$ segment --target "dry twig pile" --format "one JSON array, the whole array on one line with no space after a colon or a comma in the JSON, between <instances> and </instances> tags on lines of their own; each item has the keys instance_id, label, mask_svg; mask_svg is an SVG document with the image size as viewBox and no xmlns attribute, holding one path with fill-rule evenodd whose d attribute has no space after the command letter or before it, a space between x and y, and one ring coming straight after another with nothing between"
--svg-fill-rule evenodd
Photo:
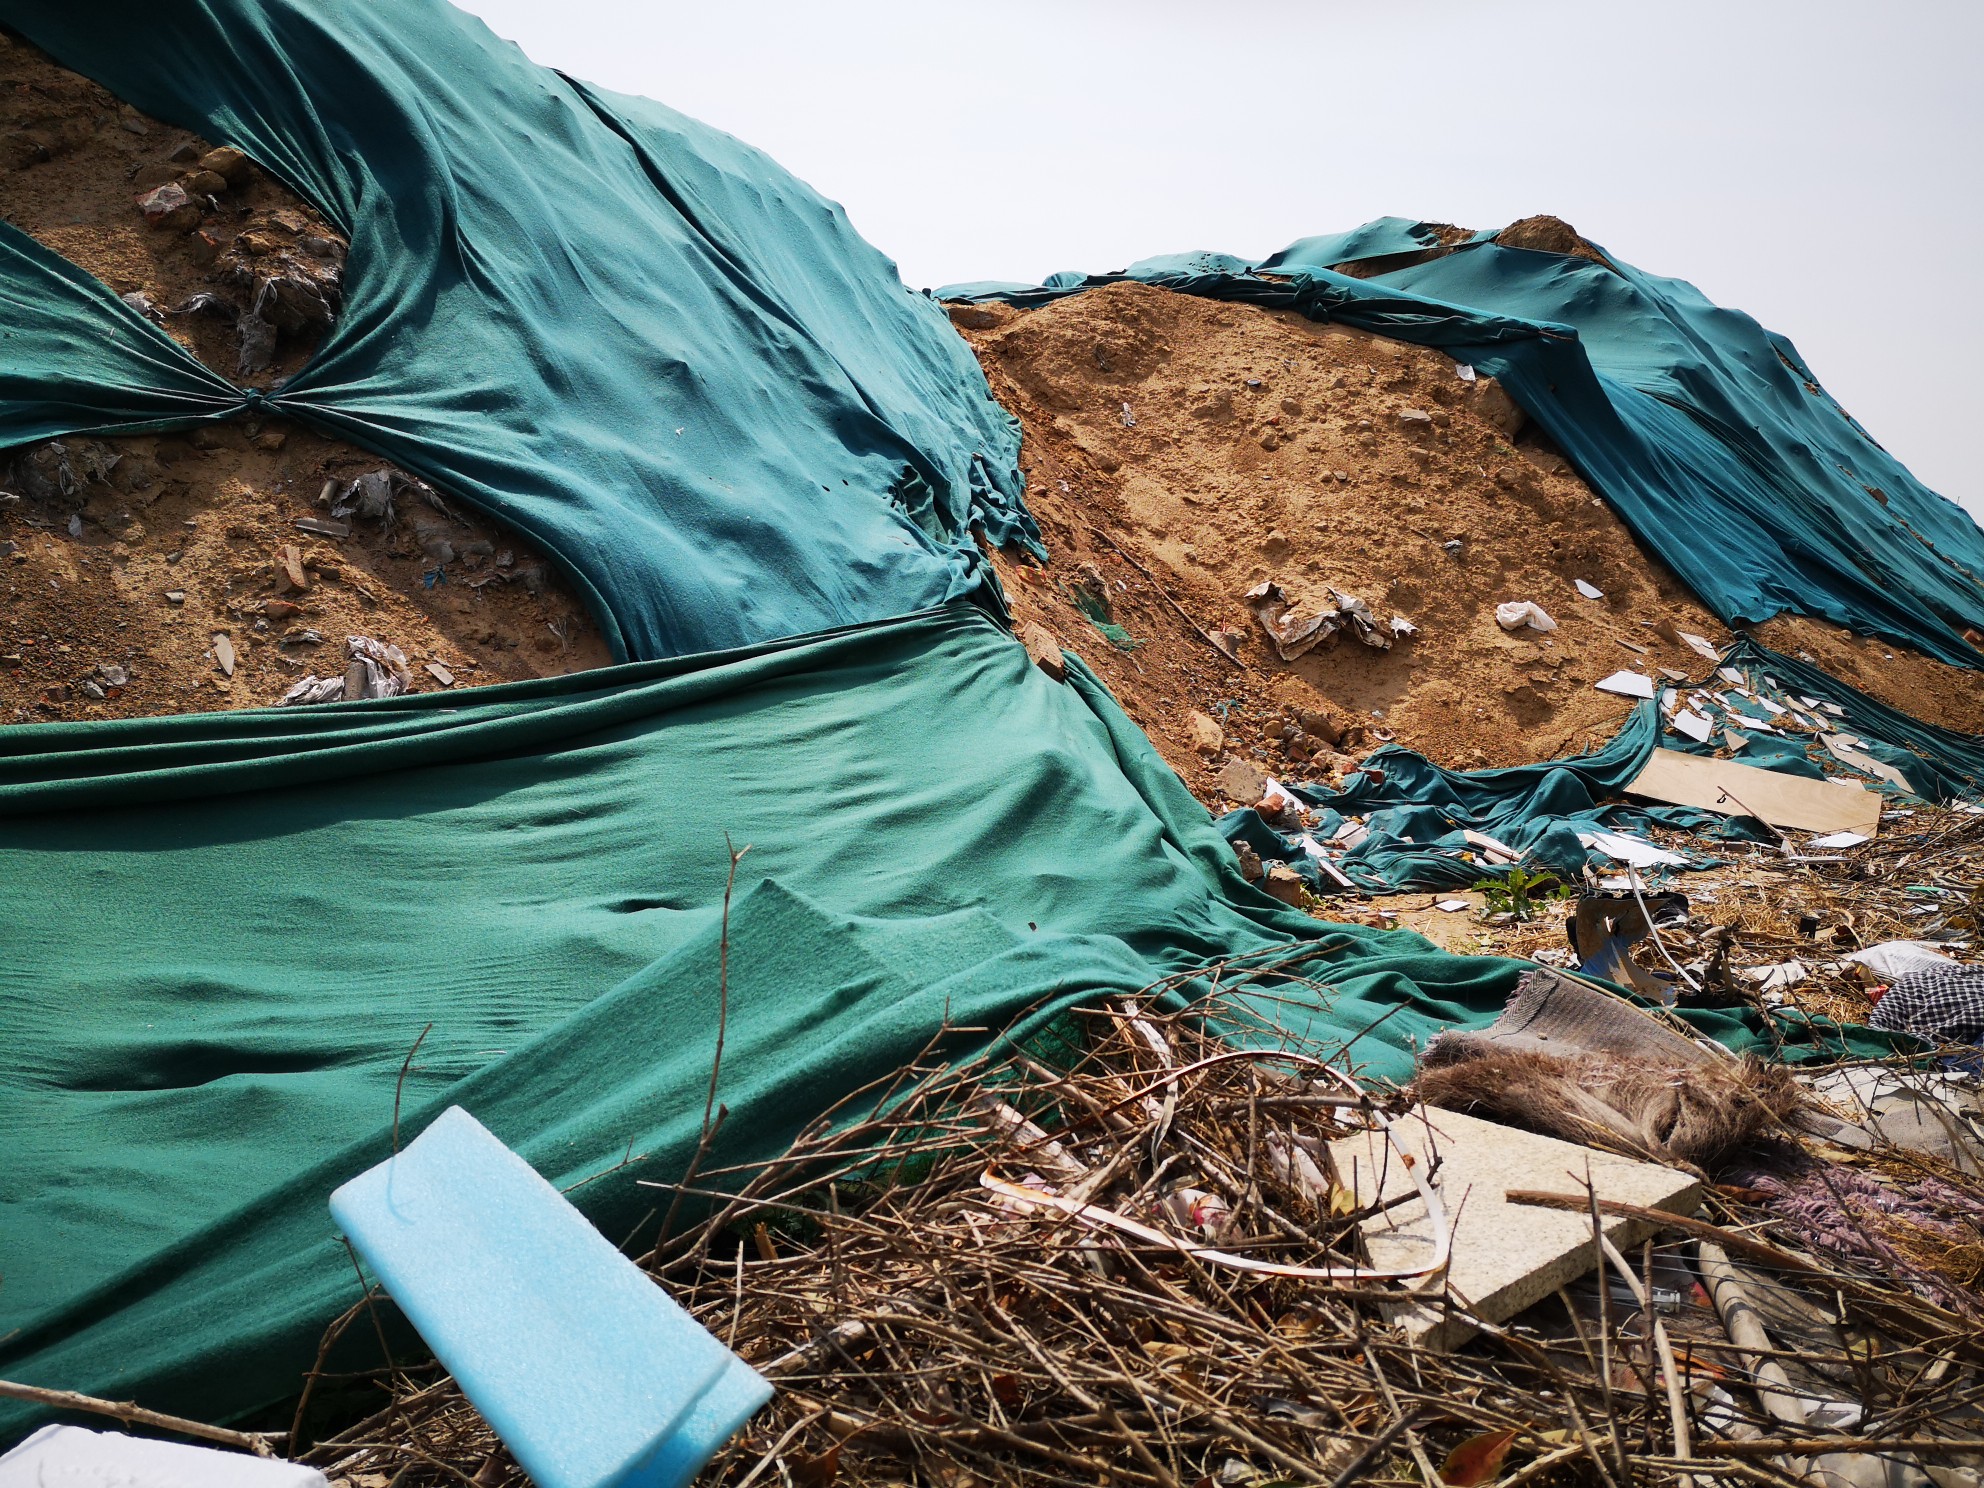
<instances>
[{"instance_id":1,"label":"dry twig pile","mask_svg":"<svg viewBox=\"0 0 1984 1488\"><path fill-rule=\"evenodd\" d=\"M1878 1268L1752 1228L1770 1219L1755 1190L1716 1189L1714 1221L1681 1225L1681 1240L1612 1259L1608 1286L1591 1279L1452 1354L1417 1348L1384 1322L1387 1301L1412 1284L1361 1270L1355 1202L1330 1176L1323 1143L1333 1134L1399 1117L1403 1101L1358 1094L1305 1049L1236 1052L1187 1021L1124 1004L1072 1019L1065 1059L1035 1049L998 1062L918 1068L830 1113L773 1163L703 1176L707 1217L645 1258L659 1282L780 1387L774 1403L711 1465L704 1482L821 1485L828 1483L1253 1485L1397 1480L1433 1483L1794 1481L1822 1451L1829 1471L1896 1453L1948 1468L1984 1447L1984 1309L1933 1302ZM393 1406L305 1454L350 1488L525 1481L451 1381L416 1372L395 1377ZM1698 1276L1728 1305L1728 1276L1771 1324L1768 1354L1732 1344ZM1984 1188L1942 1171L1957 1216L1984 1214Z\"/></svg>"}]
</instances>

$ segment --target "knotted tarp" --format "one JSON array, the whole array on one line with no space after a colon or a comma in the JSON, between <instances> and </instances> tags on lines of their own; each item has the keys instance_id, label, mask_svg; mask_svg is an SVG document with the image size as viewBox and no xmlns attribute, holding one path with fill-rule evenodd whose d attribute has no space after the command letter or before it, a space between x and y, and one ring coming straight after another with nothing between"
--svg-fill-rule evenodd
<instances>
[{"instance_id":1,"label":"knotted tarp","mask_svg":"<svg viewBox=\"0 0 1984 1488\"><path fill-rule=\"evenodd\" d=\"M636 1160L574 1194L617 1241L653 1204L635 1180L678 1181L697 1140L717 1030L718 960L729 845L745 848L730 929L728 1029L717 1096L730 1110L713 1165L770 1154L849 1091L902 1067L947 1025L980 1047L1030 1011L1140 989L1215 962L1313 948L1303 984L1270 980L1260 1012L1309 1037L1349 1044L1349 1063L1397 1079L1439 1029L1492 1021L1521 964L1445 954L1413 934L1324 925L1252 890L1205 812L1080 663L1055 684L983 612L964 604L936 614L749 652L480 689L310 708L0 730L0 855L11 888L0 904L0 1025L9 1031L0 1070L0 1375L219 1418L295 1395L323 1325L359 1295L324 1205L331 1188L388 1153L402 1061L427 1026L400 1102L407 1133L450 1102L464 1105L562 1186Z\"/></svg>"},{"instance_id":2,"label":"knotted tarp","mask_svg":"<svg viewBox=\"0 0 1984 1488\"><path fill-rule=\"evenodd\" d=\"M1348 233L1304 240L1260 261L1203 252L1148 259L1112 275L1057 274L1040 286L982 283L946 287L939 297L1032 305L1125 279L1199 295L1283 309L1440 349L1496 378L1637 535L1726 623L1757 622L1790 610L1903 642L1955 665L1984 666L1960 630L1984 624L1984 531L1961 507L1923 486L1826 393L1791 343L1742 313L1714 305L1686 282L1649 275L1620 262L1500 245L1486 232L1449 244L1432 225L1385 218ZM1339 265L1357 265L1359 277L1333 271Z\"/></svg>"},{"instance_id":3,"label":"knotted tarp","mask_svg":"<svg viewBox=\"0 0 1984 1488\"><path fill-rule=\"evenodd\" d=\"M643 659L699 653L920 611L956 598L997 592L968 530L976 523L995 542L1035 540L1020 498L1016 428L938 307L903 288L891 263L856 234L842 212L754 149L654 102L609 94L535 65L472 17L434 0L3 0L0 21L141 109L244 151L349 235L342 314L311 361L274 393L245 393L207 369L93 278L0 223L0 449L60 434L132 432L272 410L376 452L521 529L569 569L617 657Z\"/></svg>"}]
</instances>

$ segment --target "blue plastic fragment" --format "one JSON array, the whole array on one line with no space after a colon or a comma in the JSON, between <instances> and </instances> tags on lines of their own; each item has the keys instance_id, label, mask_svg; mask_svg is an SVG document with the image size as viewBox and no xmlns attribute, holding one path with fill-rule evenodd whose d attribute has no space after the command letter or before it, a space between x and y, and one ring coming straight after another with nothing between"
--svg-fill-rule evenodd
<instances>
[{"instance_id":1,"label":"blue plastic fragment","mask_svg":"<svg viewBox=\"0 0 1984 1488\"><path fill-rule=\"evenodd\" d=\"M453 1106L396 1156L343 1185L331 1196L330 1211L350 1241L538 1488L673 1488L688 1483L712 1454L772 1396L771 1386L707 1332L589 1224L551 1185L461 1108Z\"/></svg>"}]
</instances>

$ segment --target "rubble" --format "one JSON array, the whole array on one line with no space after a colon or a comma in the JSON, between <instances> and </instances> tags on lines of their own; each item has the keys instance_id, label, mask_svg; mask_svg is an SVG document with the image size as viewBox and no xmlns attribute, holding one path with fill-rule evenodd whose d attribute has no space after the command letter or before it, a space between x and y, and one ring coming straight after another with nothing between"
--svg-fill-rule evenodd
<instances>
[{"instance_id":1,"label":"rubble","mask_svg":"<svg viewBox=\"0 0 1984 1488\"><path fill-rule=\"evenodd\" d=\"M778 1390L771 1404L711 1463L708 1481L907 1482L926 1471L1000 1488L1064 1479L1149 1484L1369 1481L1486 1482L1465 1464L1501 1457L1508 1475L1579 1481L1594 1459L1635 1482L1679 1488L1801 1452L1841 1472L1875 1446L1855 1425L1878 1418L1880 1451L1958 1482L1984 1439L1984 1416L1963 1391L1921 1391L1922 1350L1949 1357L1952 1382L1984 1365L1976 1295L1895 1284L1897 1264L1922 1277L1972 1274L1942 1230L1984 1217L1984 1185L1791 1134L1762 1158L1702 1177L1357 1090L1329 1074L1323 1054L1280 1035L1253 1051L1229 1048L1140 996L1087 1011L1065 1063L941 1064L864 1097L788 1152L742 1168L706 1217L649 1244L641 1263ZM390 1407L297 1453L345 1488L392 1479L412 1488L470 1479L511 1488L523 1479L452 1381L396 1378ZM1836 1248L1799 1210L1773 1207L1810 1172L1896 1194L1894 1214L1859 1211L1888 1248L1881 1257ZM1722 1321L1740 1287L1770 1341ZM1391 1279L1437 1265L1452 1216L1451 1268L1436 1282ZM1752 1371L1760 1350L1783 1374Z\"/></svg>"},{"instance_id":2,"label":"rubble","mask_svg":"<svg viewBox=\"0 0 1984 1488\"><path fill-rule=\"evenodd\" d=\"M1398 741L1453 769L1512 765L1581 753L1610 739L1634 702L1591 686L1616 670L1619 642L1639 648L1650 680L1696 670L1730 635L1651 559L1486 375L1465 381L1443 354L1244 305L1215 303L1137 284L1116 284L1023 312L1004 305L968 307L961 325L1000 400L1022 420L1029 506L1041 523L1052 557L1031 584L1014 556L993 555L1021 623L1041 623L1081 654L1200 797L1216 807L1219 760L1196 749L1187 711L1220 718L1229 751L1279 763L1284 751L1263 729L1275 719L1318 705L1383 726ZM1839 675L1910 714L1974 732L1984 728L1984 693L1954 669L1802 619L1779 618L1756 629L1761 640L1787 651L1810 650ZM1244 596L1268 582L1283 591L1279 624L1294 630L1334 613L1331 586L1413 626L1409 652L1317 643L1289 662ZM1110 576L1110 610L1140 643L1133 655L1094 645L1093 630L1054 582L1087 564ZM1575 594L1579 578L1606 596L1552 616L1556 631L1502 630L1492 612L1515 595ZM1408 436L1398 410L1427 413L1430 437ZM1277 532L1288 546L1270 559L1259 543ZM1134 430L1117 416L1126 398L1137 411Z\"/></svg>"}]
</instances>

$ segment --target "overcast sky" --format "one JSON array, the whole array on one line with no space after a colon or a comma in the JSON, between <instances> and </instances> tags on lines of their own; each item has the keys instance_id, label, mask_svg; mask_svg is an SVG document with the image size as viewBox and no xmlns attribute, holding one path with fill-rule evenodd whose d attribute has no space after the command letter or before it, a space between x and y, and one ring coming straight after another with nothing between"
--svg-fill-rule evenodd
<instances>
[{"instance_id":1,"label":"overcast sky","mask_svg":"<svg viewBox=\"0 0 1984 1488\"><path fill-rule=\"evenodd\" d=\"M1984 331L1974 260L1984 221L1984 92L1974 73L1984 46L1984 7L1967 0L1669 0L1655 7L1516 0L1414 0L1249 7L1159 0L1006 0L998 5L937 0L759 0L747 5L645 0L459 0L539 61L612 88L650 95L757 145L844 207L915 288L983 277L1035 281L1058 269L1107 270L1159 252L1208 248L1252 255L1387 214L1491 227L1547 211L1642 269L1683 278L1791 337L1832 393L1926 483L1984 515L1984 483L1970 433Z\"/></svg>"}]
</instances>

